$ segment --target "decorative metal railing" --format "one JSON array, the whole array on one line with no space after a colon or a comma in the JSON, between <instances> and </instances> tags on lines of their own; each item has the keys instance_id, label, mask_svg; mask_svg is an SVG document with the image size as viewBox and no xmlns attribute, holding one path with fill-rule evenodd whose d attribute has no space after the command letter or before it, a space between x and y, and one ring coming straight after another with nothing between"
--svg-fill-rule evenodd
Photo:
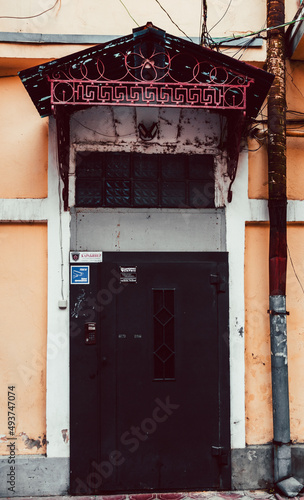
<instances>
[{"instance_id":1,"label":"decorative metal railing","mask_svg":"<svg viewBox=\"0 0 304 500\"><path fill-rule=\"evenodd\" d=\"M246 110L246 90L254 82L252 78L239 74L224 66L214 65L208 61L200 61L193 56L185 53L178 53L171 58L168 51L155 52L147 59L139 48L138 52L116 53L110 68L105 67L109 56L99 56L94 59L90 57L86 61L55 72L47 77L51 86L51 103L53 107L59 105L74 105L89 106L93 105L175 107ZM110 71L112 78L106 77Z\"/></svg>"}]
</instances>

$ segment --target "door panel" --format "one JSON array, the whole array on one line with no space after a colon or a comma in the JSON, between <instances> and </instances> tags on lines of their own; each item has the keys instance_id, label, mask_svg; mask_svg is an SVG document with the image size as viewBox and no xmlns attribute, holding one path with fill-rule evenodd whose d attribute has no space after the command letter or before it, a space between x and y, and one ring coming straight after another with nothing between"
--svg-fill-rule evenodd
<instances>
[{"instance_id":1,"label":"door panel","mask_svg":"<svg viewBox=\"0 0 304 500\"><path fill-rule=\"evenodd\" d=\"M85 429L85 410L78 407L86 400L71 390L71 466L71 487L74 494L123 491L169 491L181 489L230 488L229 441L229 394L227 325L228 321L227 256L221 253L204 254L200 253L181 254L172 253L105 253L103 264L91 266L95 278L84 292L86 296L82 305L83 322L97 318L97 346L78 346L77 371L73 359L73 350L71 346L71 376L77 372L86 381L81 390L87 392L87 401L97 400L89 420L96 438L86 445L78 434ZM130 276L133 281L125 282L126 274L122 273L122 282L120 282L121 267L137 269ZM72 305L78 295L72 285Z\"/></svg>"}]
</instances>

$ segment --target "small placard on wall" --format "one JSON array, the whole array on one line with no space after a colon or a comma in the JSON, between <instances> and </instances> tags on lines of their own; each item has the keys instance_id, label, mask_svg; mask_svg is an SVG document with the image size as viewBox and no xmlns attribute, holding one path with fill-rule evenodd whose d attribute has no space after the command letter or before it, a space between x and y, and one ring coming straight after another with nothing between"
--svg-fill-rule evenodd
<instances>
[{"instance_id":1,"label":"small placard on wall","mask_svg":"<svg viewBox=\"0 0 304 500\"><path fill-rule=\"evenodd\" d=\"M74 251L70 252L70 263L78 262L79 263L99 263L103 261L103 253L102 251L82 252L81 252Z\"/></svg>"},{"instance_id":2,"label":"small placard on wall","mask_svg":"<svg viewBox=\"0 0 304 500\"><path fill-rule=\"evenodd\" d=\"M136 266L130 267L124 267L120 266L120 283L137 283L137 268Z\"/></svg>"},{"instance_id":3,"label":"small placard on wall","mask_svg":"<svg viewBox=\"0 0 304 500\"><path fill-rule=\"evenodd\" d=\"M90 272L89 266L84 266L72 265L71 268L71 283L72 285L79 284L83 285L90 284Z\"/></svg>"}]
</instances>

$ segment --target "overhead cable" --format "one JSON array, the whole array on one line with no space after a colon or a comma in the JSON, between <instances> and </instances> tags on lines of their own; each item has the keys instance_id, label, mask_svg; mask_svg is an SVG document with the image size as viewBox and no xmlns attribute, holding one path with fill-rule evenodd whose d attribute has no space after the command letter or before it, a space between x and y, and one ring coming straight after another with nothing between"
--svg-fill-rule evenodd
<instances>
[{"instance_id":1,"label":"overhead cable","mask_svg":"<svg viewBox=\"0 0 304 500\"><path fill-rule=\"evenodd\" d=\"M304 289L300 279L297 273L294 265L293 260L291 256L290 250L287 244L287 249L291 265L296 278L300 286L303 293L304 293Z\"/></svg>"},{"instance_id":2,"label":"overhead cable","mask_svg":"<svg viewBox=\"0 0 304 500\"><path fill-rule=\"evenodd\" d=\"M139 25L133 17L128 9L122 0L119 0L120 2L123 6L127 12L129 16L138 27Z\"/></svg>"},{"instance_id":3,"label":"overhead cable","mask_svg":"<svg viewBox=\"0 0 304 500\"><path fill-rule=\"evenodd\" d=\"M300 17L302 18L299 18L283 24L271 27L265 28L255 32L252 32L238 36L234 36L231 38L226 38L221 40L217 45L221 45L226 43L228 42L232 42L236 40L238 40L249 37L252 37L256 35L260 35L261 33L270 31L276 29L282 28L296 23L302 21L304 21L304 17Z\"/></svg>"},{"instance_id":4,"label":"overhead cable","mask_svg":"<svg viewBox=\"0 0 304 500\"><path fill-rule=\"evenodd\" d=\"M54 9L56 6L61 0L56 0L53 6L43 11L38 14L29 16L0 16L0 19L30 19L38 17Z\"/></svg>"},{"instance_id":5,"label":"overhead cable","mask_svg":"<svg viewBox=\"0 0 304 500\"><path fill-rule=\"evenodd\" d=\"M156 2L160 7L166 14L172 23L177 27L179 31L185 35L187 39L188 38L192 43L192 39L176 24L170 15L166 10L161 4L159 1L160 0L155 0Z\"/></svg>"},{"instance_id":6,"label":"overhead cable","mask_svg":"<svg viewBox=\"0 0 304 500\"><path fill-rule=\"evenodd\" d=\"M213 25L209 31L210 32L223 20L227 13L231 5L232 1L233 0L230 0L230 1L224 13L220 19Z\"/></svg>"},{"instance_id":7,"label":"overhead cable","mask_svg":"<svg viewBox=\"0 0 304 500\"><path fill-rule=\"evenodd\" d=\"M207 26L207 0L202 0L202 7L203 11L201 16L202 22L202 27L200 39L200 45L202 46L213 47L216 45L209 33Z\"/></svg>"}]
</instances>

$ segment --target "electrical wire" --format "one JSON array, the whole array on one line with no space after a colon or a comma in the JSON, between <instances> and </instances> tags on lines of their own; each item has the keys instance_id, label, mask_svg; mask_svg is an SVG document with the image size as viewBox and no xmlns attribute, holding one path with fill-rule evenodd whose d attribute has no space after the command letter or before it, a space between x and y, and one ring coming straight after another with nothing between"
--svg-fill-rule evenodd
<instances>
[{"instance_id":1,"label":"electrical wire","mask_svg":"<svg viewBox=\"0 0 304 500\"><path fill-rule=\"evenodd\" d=\"M244 50L244 52L242 52L238 58L239 61L244 55L246 51L249 47L252 42L253 41L259 38L259 36L255 36L246 43L231 57L236 57L237 54L242 50ZM266 26L266 21L265 21L262 28L260 29L264 29Z\"/></svg>"},{"instance_id":2,"label":"electrical wire","mask_svg":"<svg viewBox=\"0 0 304 500\"><path fill-rule=\"evenodd\" d=\"M256 136L253 132L256 127L256 123L268 123L267 117L264 113L265 108L267 108L267 101L260 110L258 116L261 116L261 119L257 118L252 120L253 122L250 126L248 130L248 135L254 139L259 145L259 147L255 149L251 149L247 148L248 152L256 152L260 150L265 144L266 140L266 136L265 138L260 138Z\"/></svg>"},{"instance_id":3,"label":"electrical wire","mask_svg":"<svg viewBox=\"0 0 304 500\"><path fill-rule=\"evenodd\" d=\"M261 116L261 119L255 118L257 119L253 119L254 122L265 123L263 122L267 123L268 121L267 117L264 113L265 107L266 109L268 104L266 101L263 106L260 110L258 114L258 116Z\"/></svg>"},{"instance_id":4,"label":"electrical wire","mask_svg":"<svg viewBox=\"0 0 304 500\"><path fill-rule=\"evenodd\" d=\"M223 20L227 13L231 5L232 1L233 0L230 0L230 1L227 8L226 9L226 10L220 19L213 25L209 31L209 33Z\"/></svg>"},{"instance_id":5,"label":"electrical wire","mask_svg":"<svg viewBox=\"0 0 304 500\"><path fill-rule=\"evenodd\" d=\"M160 7L166 14L172 23L177 27L179 31L185 35L187 39L188 38L192 43L192 39L176 24L170 15L166 10L161 4L159 1L160 0L155 0L156 2Z\"/></svg>"},{"instance_id":6,"label":"electrical wire","mask_svg":"<svg viewBox=\"0 0 304 500\"><path fill-rule=\"evenodd\" d=\"M244 34L240 36L234 36L231 38L227 38L222 40L217 44L219 45L226 44L224 43L230 42L249 37L252 37L256 35L260 35L261 33L270 31L276 29L282 28L296 23L302 21L304 21L304 17L300 17L302 18L299 18L283 24L271 27L261 29L261 30L255 32L251 32L247 34ZM259 38L264 38L260 36L259 36Z\"/></svg>"},{"instance_id":7,"label":"electrical wire","mask_svg":"<svg viewBox=\"0 0 304 500\"><path fill-rule=\"evenodd\" d=\"M212 48L216 45L214 41L210 35L207 26L207 0L202 0L202 15L201 13L202 24L200 40L200 45L202 46L206 46Z\"/></svg>"},{"instance_id":8,"label":"electrical wire","mask_svg":"<svg viewBox=\"0 0 304 500\"><path fill-rule=\"evenodd\" d=\"M239 61L244 55L246 51L250 46L253 40L257 39L257 37L252 38L254 39L250 39L235 52L231 57L236 58L236 57L240 52L240 56L238 58ZM243 51L245 52L242 52Z\"/></svg>"},{"instance_id":9,"label":"electrical wire","mask_svg":"<svg viewBox=\"0 0 304 500\"><path fill-rule=\"evenodd\" d=\"M76 117L71 116L71 119L80 125L84 128L99 135L103 137L113 138L118 137L115 135L110 135L104 134L96 130L85 125L75 118ZM130 133L128 134L123 134L125 135L119 134L120 137L125 137L135 135L134 133Z\"/></svg>"},{"instance_id":10,"label":"electrical wire","mask_svg":"<svg viewBox=\"0 0 304 500\"><path fill-rule=\"evenodd\" d=\"M199 38L201 41L201 22L203 15L203 6L204 0L201 0L200 18L198 19L200 19L199 32Z\"/></svg>"},{"instance_id":11,"label":"electrical wire","mask_svg":"<svg viewBox=\"0 0 304 500\"><path fill-rule=\"evenodd\" d=\"M61 299L65 301L64 292L64 261L63 242L63 238L62 215L62 206L61 189L61 185L60 164L59 157L58 148L56 148L56 157L57 161L56 161L58 168L58 198L59 220L59 236L60 258L60 276L61 284L60 288L61 294ZM57 133L58 135L58 130Z\"/></svg>"},{"instance_id":12,"label":"electrical wire","mask_svg":"<svg viewBox=\"0 0 304 500\"><path fill-rule=\"evenodd\" d=\"M304 116L304 112L292 110L287 109L287 111L285 112L292 114L302 116Z\"/></svg>"},{"instance_id":13,"label":"electrical wire","mask_svg":"<svg viewBox=\"0 0 304 500\"><path fill-rule=\"evenodd\" d=\"M61 2L61 0L56 0L53 6L43 11L38 14L29 16L0 16L0 19L22 19L20 20L26 19L30 19L38 17L54 9L59 2Z\"/></svg>"},{"instance_id":14,"label":"electrical wire","mask_svg":"<svg viewBox=\"0 0 304 500\"><path fill-rule=\"evenodd\" d=\"M59 237L60 251L61 269L60 273L61 281L61 299L65 301L64 292L64 266L63 245L63 240L62 219L62 209L61 188L61 178L59 172L58 173L58 186L59 208Z\"/></svg>"},{"instance_id":15,"label":"electrical wire","mask_svg":"<svg viewBox=\"0 0 304 500\"><path fill-rule=\"evenodd\" d=\"M261 143L258 148L254 149L251 149L247 148L246 151L251 152L256 152L260 150L263 146L263 144ZM257 140L256 137L255 140Z\"/></svg>"},{"instance_id":16,"label":"electrical wire","mask_svg":"<svg viewBox=\"0 0 304 500\"><path fill-rule=\"evenodd\" d=\"M200 39L200 43L203 47L206 43L207 41L207 36L208 32L207 31L207 0L203 0L202 2L202 6L203 12L201 16L201 19L203 19L202 26L201 34Z\"/></svg>"},{"instance_id":17,"label":"electrical wire","mask_svg":"<svg viewBox=\"0 0 304 500\"><path fill-rule=\"evenodd\" d=\"M287 249L291 265L296 278L300 286L303 293L304 295L304 288L295 269L295 268L291 255L290 250L288 244L287 245Z\"/></svg>"},{"instance_id":18,"label":"electrical wire","mask_svg":"<svg viewBox=\"0 0 304 500\"><path fill-rule=\"evenodd\" d=\"M287 109L285 113L290 114L302 117L303 117L304 120L304 112L292 110ZM268 117L260 119L258 118L253 119L254 122L257 123L266 123L268 122L267 118ZM263 111L267 105L267 102L260 111L260 112L258 116L261 114L263 116L262 110ZM302 120L293 120L295 122L299 121L299 123L302 123ZM287 122L293 121L288 119ZM253 126L254 128L254 125Z\"/></svg>"},{"instance_id":19,"label":"electrical wire","mask_svg":"<svg viewBox=\"0 0 304 500\"><path fill-rule=\"evenodd\" d=\"M127 12L129 16L138 27L139 27L139 25L133 17L126 6L122 0L119 0L120 2L123 6Z\"/></svg>"},{"instance_id":20,"label":"electrical wire","mask_svg":"<svg viewBox=\"0 0 304 500\"><path fill-rule=\"evenodd\" d=\"M303 94L296 84L295 85L294 79L292 75L288 70L286 67L286 71L290 77L292 85L294 86L303 98L304 98L304 95Z\"/></svg>"},{"instance_id":21,"label":"electrical wire","mask_svg":"<svg viewBox=\"0 0 304 500\"><path fill-rule=\"evenodd\" d=\"M287 108L287 113L293 114L296 115L304 116L304 112L296 110L288 109Z\"/></svg>"}]
</instances>

